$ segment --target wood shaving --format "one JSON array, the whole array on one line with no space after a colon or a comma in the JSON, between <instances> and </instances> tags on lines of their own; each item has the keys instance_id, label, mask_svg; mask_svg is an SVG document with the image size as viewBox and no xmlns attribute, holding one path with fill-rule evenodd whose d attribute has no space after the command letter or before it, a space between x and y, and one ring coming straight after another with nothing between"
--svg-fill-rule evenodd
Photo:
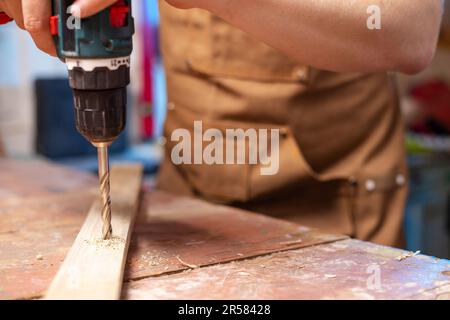
<instances>
[{"instance_id":1,"label":"wood shaving","mask_svg":"<svg viewBox=\"0 0 450 320\"><path fill-rule=\"evenodd\" d=\"M324 276L327 278L336 278L337 276L333 274L325 274Z\"/></svg>"},{"instance_id":2,"label":"wood shaving","mask_svg":"<svg viewBox=\"0 0 450 320\"><path fill-rule=\"evenodd\" d=\"M184 244L187 246L190 246L203 244L206 242L204 241L192 241Z\"/></svg>"},{"instance_id":3,"label":"wood shaving","mask_svg":"<svg viewBox=\"0 0 450 320\"><path fill-rule=\"evenodd\" d=\"M38 254L36 257L36 260L43 260L43 255L42 254Z\"/></svg>"},{"instance_id":4,"label":"wood shaving","mask_svg":"<svg viewBox=\"0 0 450 320\"><path fill-rule=\"evenodd\" d=\"M418 251L414 252L409 252L401 255L395 258L398 261L402 261L409 258L419 255L421 252L422 251Z\"/></svg>"},{"instance_id":5,"label":"wood shaving","mask_svg":"<svg viewBox=\"0 0 450 320\"><path fill-rule=\"evenodd\" d=\"M183 265L192 269L200 268L199 267L199 266L192 264L190 264L184 261L178 256L176 256L177 260Z\"/></svg>"},{"instance_id":6,"label":"wood shaving","mask_svg":"<svg viewBox=\"0 0 450 320\"><path fill-rule=\"evenodd\" d=\"M278 244L285 246L293 245L298 244L303 242L302 239L295 239L297 240L287 241L281 242Z\"/></svg>"}]
</instances>

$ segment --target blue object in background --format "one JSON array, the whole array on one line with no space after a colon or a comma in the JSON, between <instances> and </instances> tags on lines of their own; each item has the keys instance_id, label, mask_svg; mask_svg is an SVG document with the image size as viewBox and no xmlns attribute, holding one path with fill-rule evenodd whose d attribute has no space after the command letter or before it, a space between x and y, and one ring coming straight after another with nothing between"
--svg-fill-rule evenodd
<instances>
[{"instance_id":1,"label":"blue object in background","mask_svg":"<svg viewBox=\"0 0 450 320\"><path fill-rule=\"evenodd\" d=\"M159 22L158 1L143 1L143 9L146 21L151 22L149 23L156 26L160 23Z\"/></svg>"},{"instance_id":2,"label":"blue object in background","mask_svg":"<svg viewBox=\"0 0 450 320\"><path fill-rule=\"evenodd\" d=\"M70 157L96 154L96 149L76 130L74 116L72 91L66 78L61 79L46 79L37 80L35 84L37 111L37 152L51 159L58 159L66 157ZM110 148L111 153L124 151L127 146L126 131L116 141Z\"/></svg>"},{"instance_id":3,"label":"blue object in background","mask_svg":"<svg viewBox=\"0 0 450 320\"><path fill-rule=\"evenodd\" d=\"M410 192L407 204L405 218L405 229L407 245L407 250L414 251L420 250L424 254L436 256L442 258L450 258L450 161L450 157L436 154L424 154L422 155L410 155L408 160L409 164L411 180L410 187Z\"/></svg>"}]
</instances>

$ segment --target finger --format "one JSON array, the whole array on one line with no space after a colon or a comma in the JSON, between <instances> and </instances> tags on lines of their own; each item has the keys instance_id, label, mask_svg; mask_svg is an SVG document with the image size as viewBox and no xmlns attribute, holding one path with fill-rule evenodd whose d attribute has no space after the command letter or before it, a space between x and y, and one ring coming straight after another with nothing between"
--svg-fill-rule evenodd
<instances>
[{"instance_id":1,"label":"finger","mask_svg":"<svg viewBox=\"0 0 450 320\"><path fill-rule=\"evenodd\" d=\"M7 14L10 18L14 18L12 13L10 9L9 9L5 3L0 2L0 12L3 12Z\"/></svg>"},{"instance_id":2,"label":"finger","mask_svg":"<svg viewBox=\"0 0 450 320\"><path fill-rule=\"evenodd\" d=\"M21 1L14 1L13 3L9 2L6 5L7 9L8 7L9 14L7 15L11 14L10 17L14 19L17 25L22 29L24 29L23 17L22 6Z\"/></svg>"},{"instance_id":3,"label":"finger","mask_svg":"<svg viewBox=\"0 0 450 320\"><path fill-rule=\"evenodd\" d=\"M118 0L77 0L71 7L71 14L78 18L85 18L93 15L114 4Z\"/></svg>"},{"instance_id":4,"label":"finger","mask_svg":"<svg viewBox=\"0 0 450 320\"><path fill-rule=\"evenodd\" d=\"M2 11L6 13L10 18L14 19L17 25L22 29L23 29L23 19L21 1L8 2L4 1L0 1L0 11Z\"/></svg>"},{"instance_id":5,"label":"finger","mask_svg":"<svg viewBox=\"0 0 450 320\"><path fill-rule=\"evenodd\" d=\"M30 34L38 48L47 53L54 56L56 55L56 51L50 31L51 2L47 0L22 0L23 18L24 27Z\"/></svg>"}]
</instances>

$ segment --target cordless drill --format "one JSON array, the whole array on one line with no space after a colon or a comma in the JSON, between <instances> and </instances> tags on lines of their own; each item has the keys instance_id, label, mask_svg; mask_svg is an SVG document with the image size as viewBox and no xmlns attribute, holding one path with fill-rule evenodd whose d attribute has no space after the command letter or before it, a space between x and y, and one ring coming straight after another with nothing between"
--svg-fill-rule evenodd
<instances>
[{"instance_id":1,"label":"cordless drill","mask_svg":"<svg viewBox=\"0 0 450 320\"><path fill-rule=\"evenodd\" d=\"M100 186L102 198L103 239L108 239L112 236L109 173L108 148L124 129L126 120L126 105L127 101L126 88L130 81L130 56L132 52L132 37L134 33L134 21L131 14L131 0L119 0L110 7L93 16L79 20L70 14L70 7L75 0L53 0L52 5L53 14L50 20L50 27L59 57L68 66L69 83L73 91L76 127L79 132L98 149L98 158Z\"/></svg>"}]
</instances>

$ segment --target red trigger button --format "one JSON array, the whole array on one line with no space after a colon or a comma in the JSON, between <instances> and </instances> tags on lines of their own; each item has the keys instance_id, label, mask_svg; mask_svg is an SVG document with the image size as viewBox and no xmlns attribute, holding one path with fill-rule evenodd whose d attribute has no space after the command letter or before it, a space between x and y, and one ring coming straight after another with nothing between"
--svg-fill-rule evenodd
<instances>
[{"instance_id":1,"label":"red trigger button","mask_svg":"<svg viewBox=\"0 0 450 320\"><path fill-rule=\"evenodd\" d=\"M8 23L13 20L13 19L9 17L6 13L2 12L0 12L0 25Z\"/></svg>"},{"instance_id":2,"label":"red trigger button","mask_svg":"<svg viewBox=\"0 0 450 320\"><path fill-rule=\"evenodd\" d=\"M59 20L58 16L54 16L50 17L50 31L52 36L58 35L58 20Z\"/></svg>"},{"instance_id":3,"label":"red trigger button","mask_svg":"<svg viewBox=\"0 0 450 320\"><path fill-rule=\"evenodd\" d=\"M112 27L123 27L127 25L127 17L130 10L125 1L124 0L120 0L110 7L110 23Z\"/></svg>"}]
</instances>

